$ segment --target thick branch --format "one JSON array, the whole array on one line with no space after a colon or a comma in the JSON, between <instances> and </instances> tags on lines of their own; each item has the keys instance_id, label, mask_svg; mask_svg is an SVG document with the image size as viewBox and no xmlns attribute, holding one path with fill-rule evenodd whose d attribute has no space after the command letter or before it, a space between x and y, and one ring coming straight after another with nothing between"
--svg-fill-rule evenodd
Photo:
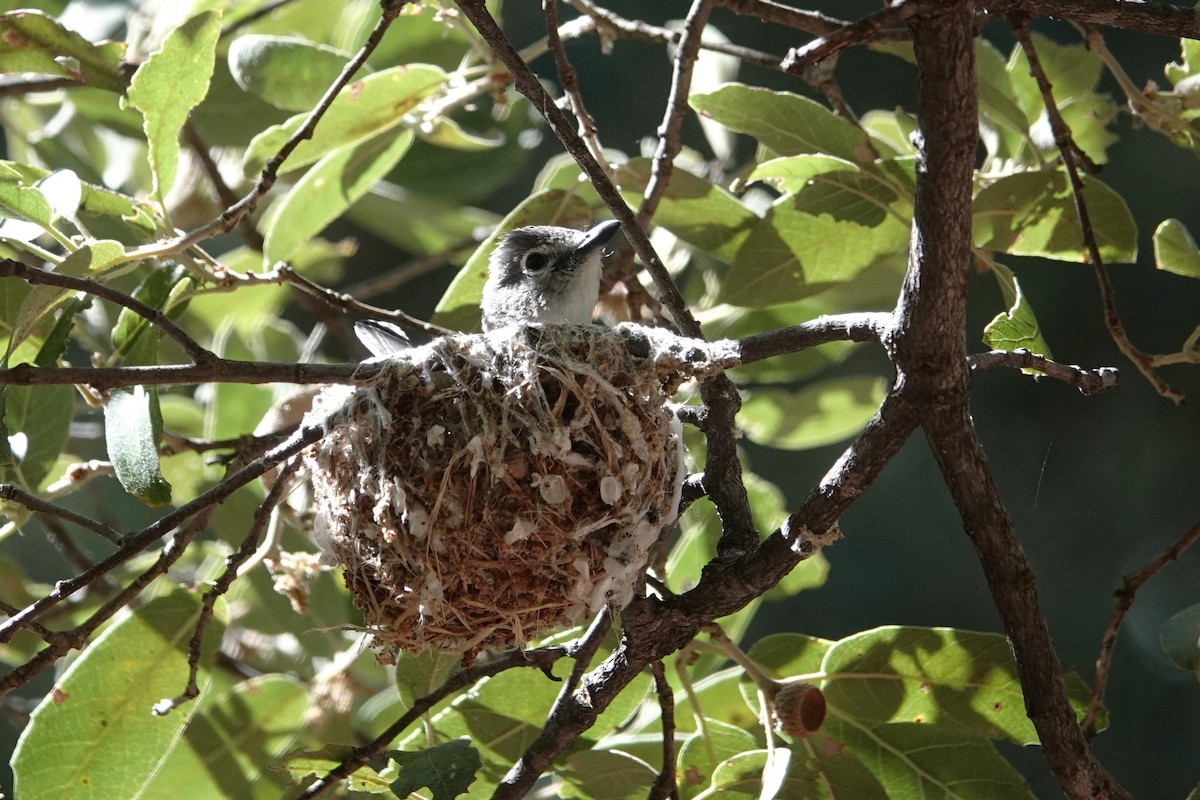
<instances>
[{"instance_id":1,"label":"thick branch","mask_svg":"<svg viewBox=\"0 0 1200 800\"><path fill-rule=\"evenodd\" d=\"M933 452L979 558L1013 650L1029 716L1038 731L1045 757L1061 786L1072 800L1120 798L1127 796L1094 757L1071 708L1045 617L1037 598L1034 573L1021 548L972 425L967 389L969 381L963 336L971 238L971 191L977 135L976 87L971 3L924 2L910 23L919 75L918 115L923 136L918 142L917 188L910 260L891 339L900 397L918 413Z\"/></svg>"},{"instance_id":2,"label":"thick branch","mask_svg":"<svg viewBox=\"0 0 1200 800\"><path fill-rule=\"evenodd\" d=\"M1016 15L1034 18L1047 16L1091 24L1115 27L1124 30L1179 38L1200 39L1200 18L1191 7L1129 0L976 0L976 5L995 15Z\"/></svg>"}]
</instances>

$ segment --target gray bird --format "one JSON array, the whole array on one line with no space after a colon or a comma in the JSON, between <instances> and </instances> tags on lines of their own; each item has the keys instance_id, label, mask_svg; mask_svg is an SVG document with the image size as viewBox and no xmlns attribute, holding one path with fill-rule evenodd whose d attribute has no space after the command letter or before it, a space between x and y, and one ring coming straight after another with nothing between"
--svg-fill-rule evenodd
<instances>
[{"instance_id":1,"label":"gray bird","mask_svg":"<svg viewBox=\"0 0 1200 800\"><path fill-rule=\"evenodd\" d=\"M604 221L585 231L555 226L528 226L509 231L500 238L489 259L489 275L484 287L481 306L483 330L487 331L523 322L589 324L599 295L603 248L621 224L616 221ZM386 356L410 346L404 331L391 323L372 320L356 323L354 332L374 356Z\"/></svg>"},{"instance_id":2,"label":"gray bird","mask_svg":"<svg viewBox=\"0 0 1200 800\"><path fill-rule=\"evenodd\" d=\"M599 295L602 250L620 225L618 221L605 221L586 231L554 226L532 226L515 229L501 237L489 260L489 275L483 291L482 306L482 323L485 331L523 322L589 324Z\"/></svg>"}]
</instances>

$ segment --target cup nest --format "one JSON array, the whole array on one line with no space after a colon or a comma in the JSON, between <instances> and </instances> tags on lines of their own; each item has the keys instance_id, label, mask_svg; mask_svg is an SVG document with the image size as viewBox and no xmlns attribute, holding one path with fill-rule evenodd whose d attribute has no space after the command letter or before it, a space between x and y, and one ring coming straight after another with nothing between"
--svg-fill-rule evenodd
<instances>
[{"instance_id":1,"label":"cup nest","mask_svg":"<svg viewBox=\"0 0 1200 800\"><path fill-rule=\"evenodd\" d=\"M586 612L628 604L653 544L676 516L684 471L678 421L666 402L688 372L711 371L706 353L704 369L689 368L675 338L641 329L635 334L590 326L524 325L484 334L449 336L389 358L367 386L329 388L319 397L307 421L323 420L330 433L303 454L313 478L317 533L337 557L382 659L389 660L397 649L458 651L470 657L482 649L516 647L549 630L578 623Z\"/></svg>"}]
</instances>

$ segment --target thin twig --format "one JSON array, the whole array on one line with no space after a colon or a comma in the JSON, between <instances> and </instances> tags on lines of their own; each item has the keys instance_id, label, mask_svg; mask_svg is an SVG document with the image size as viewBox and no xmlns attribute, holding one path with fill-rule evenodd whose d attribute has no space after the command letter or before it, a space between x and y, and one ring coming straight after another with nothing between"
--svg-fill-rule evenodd
<instances>
[{"instance_id":1,"label":"thin twig","mask_svg":"<svg viewBox=\"0 0 1200 800\"><path fill-rule=\"evenodd\" d=\"M269 0L260 7L223 27L220 33L221 38L226 38L244 27L253 23L295 0Z\"/></svg>"},{"instance_id":2,"label":"thin twig","mask_svg":"<svg viewBox=\"0 0 1200 800\"><path fill-rule=\"evenodd\" d=\"M771 0L718 0L718 4L735 12L763 21L795 28L817 36L825 36L845 27L851 23L818 12L794 8Z\"/></svg>"},{"instance_id":3,"label":"thin twig","mask_svg":"<svg viewBox=\"0 0 1200 800\"><path fill-rule=\"evenodd\" d=\"M1 259L0 264L0 278L16 278L32 285L47 285L91 294L126 308L142 317L176 342L197 365L209 364L217 357L194 340L160 310L154 308L135 298L96 281L34 268L11 259Z\"/></svg>"},{"instance_id":4,"label":"thin twig","mask_svg":"<svg viewBox=\"0 0 1200 800\"><path fill-rule=\"evenodd\" d=\"M249 531L237 549L227 557L224 571L202 598L201 611L190 640L188 652L188 678L184 690L174 698L161 700L151 709L155 716L164 716L184 703L199 696L200 691L197 681L202 653L204 634L213 616L216 601L228 591L242 564L254 554L259 539L272 513L290 486L288 477L298 469L299 463L293 459L281 468L270 491L255 512Z\"/></svg>"},{"instance_id":5,"label":"thin twig","mask_svg":"<svg viewBox=\"0 0 1200 800\"><path fill-rule=\"evenodd\" d=\"M86 85L79 79L67 77L41 76L30 76L17 74L0 76L0 99L15 96L20 96L31 93L78 87Z\"/></svg>"},{"instance_id":6,"label":"thin twig","mask_svg":"<svg viewBox=\"0 0 1200 800\"><path fill-rule=\"evenodd\" d=\"M183 554L190 541L206 528L209 518L216 508L215 504L206 508L173 536L161 552L157 560L121 591L108 600L89 618L74 629L54 634L49 641L49 646L38 652L35 656L0 679L0 697L24 685L72 649L81 649L93 632L115 614L124 608L157 577L164 574ZM30 609L28 607L10 618L5 627ZM31 624L27 621L19 626L23 628Z\"/></svg>"},{"instance_id":7,"label":"thin twig","mask_svg":"<svg viewBox=\"0 0 1200 800\"><path fill-rule=\"evenodd\" d=\"M378 371L378 364L328 364L238 361L217 358L202 364L139 366L103 368L45 368L24 364L0 370L0 385L86 385L102 392L118 387L142 385L183 385L213 382L259 384L271 383L316 384L351 384L366 381Z\"/></svg>"},{"instance_id":8,"label":"thin twig","mask_svg":"<svg viewBox=\"0 0 1200 800\"><path fill-rule=\"evenodd\" d=\"M868 42L880 36L887 27L911 18L916 13L917 5L909 0L893 0L887 6L839 29L800 47L790 49L780 64L782 69L789 74L802 75L812 66L848 47Z\"/></svg>"},{"instance_id":9,"label":"thin twig","mask_svg":"<svg viewBox=\"0 0 1200 800\"><path fill-rule=\"evenodd\" d=\"M117 545L122 545L122 535L110 526L67 508L46 501L12 484L0 484L0 499L17 503L33 512L53 516L88 530Z\"/></svg>"},{"instance_id":10,"label":"thin twig","mask_svg":"<svg viewBox=\"0 0 1200 800\"><path fill-rule=\"evenodd\" d=\"M1109 367L1090 369L1075 365L1068 365L1053 361L1024 349L1013 351L991 351L968 356L968 361L973 371L983 372L1002 367L1018 369L1034 369L1052 378L1076 387L1085 395L1094 395L1112 388L1118 383L1119 373L1115 368Z\"/></svg>"},{"instance_id":11,"label":"thin twig","mask_svg":"<svg viewBox=\"0 0 1200 800\"><path fill-rule=\"evenodd\" d=\"M1081 724L1085 734L1090 739L1097 734L1097 719L1102 707L1111 666L1111 662L1119 630L1140 588L1166 566L1176 560L1189 548L1200 540L1200 523L1187 531L1173 544L1137 571L1124 577L1114 595L1114 608L1104 632L1096 666L1096 674L1087 713Z\"/></svg>"},{"instance_id":12,"label":"thin twig","mask_svg":"<svg viewBox=\"0 0 1200 800\"><path fill-rule=\"evenodd\" d=\"M412 316L400 310L389 310L361 302L348 293L340 293L317 284L298 273L289 266L279 266L266 277L277 277L280 282L289 284L335 308L365 315L374 318L388 320L436 336L452 335L454 331Z\"/></svg>"},{"instance_id":13,"label":"thin twig","mask_svg":"<svg viewBox=\"0 0 1200 800\"><path fill-rule=\"evenodd\" d=\"M70 578L57 582L50 592L29 605L0 625L0 643L9 641L16 632L74 593L121 565L182 524L195 517L210 512L240 488L294 455L326 434L324 424L315 424L300 429L288 440L246 466L233 473L205 492L146 527L122 537L122 547L92 567Z\"/></svg>"},{"instance_id":14,"label":"thin twig","mask_svg":"<svg viewBox=\"0 0 1200 800\"><path fill-rule=\"evenodd\" d=\"M223 206L228 207L236 203L239 199L237 194L226 182L193 120L189 118L185 121L182 132L183 136L189 147L200 162L203 169L213 186L219 200ZM244 240L251 249L261 252L265 245L265 240L247 216L237 223Z\"/></svg>"},{"instance_id":15,"label":"thin twig","mask_svg":"<svg viewBox=\"0 0 1200 800\"><path fill-rule=\"evenodd\" d=\"M603 38L632 38L672 46L677 45L681 39L681 32L650 24L638 19L625 18L608 9L599 8L589 0L567 0L569 4L596 21L596 32ZM764 68L781 71L779 56L723 41L708 40L700 44L700 48L732 56L746 63L750 63Z\"/></svg>"},{"instance_id":16,"label":"thin twig","mask_svg":"<svg viewBox=\"0 0 1200 800\"><path fill-rule=\"evenodd\" d=\"M567 655L567 647L549 647L526 651L515 650L501 655L490 661L478 663L453 675L434 691L416 700L406 712L384 731L369 742L357 747L327 774L306 787L299 797L303 800L319 797L368 762L382 754L392 741L444 698L485 678L513 668L532 667L548 673L556 661Z\"/></svg>"},{"instance_id":17,"label":"thin twig","mask_svg":"<svg viewBox=\"0 0 1200 800\"><path fill-rule=\"evenodd\" d=\"M544 0L544 13L546 20L548 45L554 57L561 85L570 108L578 121L578 133L588 147L594 159L603 167L607 169L610 178L615 178L612 168L604 154L599 138L599 132L594 119L586 109L578 84L577 74L566 53L559 32L559 14L556 0Z\"/></svg>"},{"instance_id":18,"label":"thin twig","mask_svg":"<svg viewBox=\"0 0 1200 800\"><path fill-rule=\"evenodd\" d=\"M1111 337L1121 351L1147 379L1159 394L1178 404L1183 401L1184 395L1170 386L1155 372L1148 355L1132 344L1124 328L1116 308L1115 292L1092 226L1079 169L1083 161L1080 150L1058 108L1050 82L1043 68L1029 33L1027 21L1024 17L1015 16L1010 19L1014 31L1029 64L1030 73L1037 83L1069 180L1085 248L1096 275L1103 303L1105 322Z\"/></svg>"},{"instance_id":19,"label":"thin twig","mask_svg":"<svg viewBox=\"0 0 1200 800\"><path fill-rule=\"evenodd\" d=\"M437 252L417 258L388 270L377 276L366 279L347 288L345 294L362 299L369 298L397 288L448 263L452 257L468 250L472 250L478 246L479 240L473 237L468 237Z\"/></svg>"},{"instance_id":20,"label":"thin twig","mask_svg":"<svg viewBox=\"0 0 1200 800\"><path fill-rule=\"evenodd\" d=\"M654 680L655 692L658 699L662 732L662 767L648 794L648 800L664 800L669 797L678 800L679 792L676 777L674 698L672 689L666 677L663 663L660 659L650 662L649 667Z\"/></svg>"},{"instance_id":21,"label":"thin twig","mask_svg":"<svg viewBox=\"0 0 1200 800\"><path fill-rule=\"evenodd\" d=\"M630 240L676 323L684 333L698 333L699 329L683 297L643 229L639 226L633 213L607 175L606 171L593 157L567 117L553 102L538 79L500 28L482 0L456 0L458 6L472 23L513 77L514 85L544 117L565 148L575 159L615 218L621 222L625 237Z\"/></svg>"},{"instance_id":22,"label":"thin twig","mask_svg":"<svg viewBox=\"0 0 1200 800\"><path fill-rule=\"evenodd\" d=\"M381 16L363 46L347 64L297 130L266 163L254 187L236 203L228 207L217 218L192 231L165 241L133 249L126 255L129 261L159 257L184 250L218 234L230 231L244 217L255 210L259 201L275 185L279 169L299 144L312 136L316 126L345 86L378 46L387 30L400 12L412 0L383 0Z\"/></svg>"}]
</instances>

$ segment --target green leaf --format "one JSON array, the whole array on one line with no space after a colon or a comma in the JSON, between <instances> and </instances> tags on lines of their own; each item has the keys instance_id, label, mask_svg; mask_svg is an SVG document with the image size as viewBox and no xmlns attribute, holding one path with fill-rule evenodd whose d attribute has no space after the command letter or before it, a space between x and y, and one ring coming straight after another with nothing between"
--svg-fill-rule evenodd
<instances>
[{"instance_id":1,"label":"green leaf","mask_svg":"<svg viewBox=\"0 0 1200 800\"><path fill-rule=\"evenodd\" d=\"M717 719L705 718L705 732L696 731L686 738L679 749L676 765L676 772L680 776L679 785L681 799L689 800L710 787L715 773L722 763L739 755L744 752L757 749L760 744L750 732Z\"/></svg>"},{"instance_id":2,"label":"green leaf","mask_svg":"<svg viewBox=\"0 0 1200 800\"><path fill-rule=\"evenodd\" d=\"M24 242L31 242L43 234L50 226L53 215L53 209L43 194L35 186L28 185L22 174L8 164L0 162L0 208L16 215L15 218L7 215L0 215L0 239L8 239Z\"/></svg>"},{"instance_id":3,"label":"green leaf","mask_svg":"<svg viewBox=\"0 0 1200 800\"><path fill-rule=\"evenodd\" d=\"M782 783L772 782L776 792L765 796L784 798L801 798L805 800L835 800L839 798L853 798L857 800L884 800L889 797L901 797L887 792L859 766L857 770L848 768L858 760L837 742L822 743L810 749L817 750L817 755L799 759L793 757ZM739 753L723 761L713 775L710 795L727 800L763 800L765 790L763 776L776 767L769 766L767 750L756 749ZM788 757L788 751L776 752L776 759ZM803 745L792 748L798 752Z\"/></svg>"},{"instance_id":4,"label":"green leaf","mask_svg":"<svg viewBox=\"0 0 1200 800\"><path fill-rule=\"evenodd\" d=\"M114 389L109 395L104 409L107 452L118 479L125 490L152 507L166 506L171 502L171 487L162 475L159 464L157 447L161 434L161 423L157 405L157 393L142 386Z\"/></svg>"},{"instance_id":5,"label":"green leaf","mask_svg":"<svg viewBox=\"0 0 1200 800\"><path fill-rule=\"evenodd\" d=\"M127 365L157 364L157 348L162 335L161 329L152 326L149 320L131 309L122 307L111 335L115 360L120 360ZM155 267L133 293L134 298L155 309L171 311L170 298L178 293L192 282L191 276L183 265Z\"/></svg>"},{"instance_id":6,"label":"green leaf","mask_svg":"<svg viewBox=\"0 0 1200 800\"><path fill-rule=\"evenodd\" d=\"M1161 648L1171 661L1182 669L1194 672L1200 677L1200 605L1195 605L1180 611L1171 617L1162 625L1159 634Z\"/></svg>"},{"instance_id":7,"label":"green leaf","mask_svg":"<svg viewBox=\"0 0 1200 800\"><path fill-rule=\"evenodd\" d=\"M304 715L310 704L306 688L293 678L278 674L267 674L240 682L219 695L205 697L184 731L142 792L143 797L231 798L282 797L293 784L275 768L304 726ZM184 714L183 708L172 713Z\"/></svg>"},{"instance_id":8,"label":"green leaf","mask_svg":"<svg viewBox=\"0 0 1200 800\"><path fill-rule=\"evenodd\" d=\"M1020 173L1001 178L979 192L975 197L972 230L974 245L980 249L1059 260L1084 262L1088 259L1069 181L1063 170ZM1091 224L1102 258L1107 262L1134 262L1137 255L1137 228L1125 202L1116 192L1096 179L1084 178L1083 196L1087 204Z\"/></svg>"},{"instance_id":9,"label":"green leaf","mask_svg":"<svg viewBox=\"0 0 1200 800\"><path fill-rule=\"evenodd\" d=\"M384 240L414 254L446 253L446 261L461 266L475 249L475 231L491 229L499 223L500 217L481 209L450 204L433 197L414 192L385 181L379 181L348 210L348 219ZM396 225L396 219L405 219L405 226ZM412 156L401 161L407 162Z\"/></svg>"},{"instance_id":10,"label":"green leaf","mask_svg":"<svg viewBox=\"0 0 1200 800\"><path fill-rule=\"evenodd\" d=\"M334 769L343 761L352 755L353 748L347 745L339 745L333 744L314 751L299 751L288 756L281 767L298 783L314 775L323 776ZM359 768L349 779L348 786L352 791L373 794L390 794L390 781L368 765Z\"/></svg>"},{"instance_id":11,"label":"green leaf","mask_svg":"<svg viewBox=\"0 0 1200 800\"><path fill-rule=\"evenodd\" d=\"M752 391L748 395L738 416L739 423L750 440L762 445L789 450L803 450L835 443L856 434L875 413L887 392L887 382L881 378L865 376L852 376L826 380L808 386L798 391L771 388Z\"/></svg>"},{"instance_id":12,"label":"green leaf","mask_svg":"<svg viewBox=\"0 0 1200 800\"><path fill-rule=\"evenodd\" d=\"M835 642L817 637L794 633L778 633L761 637L747 652L747 656L752 660L770 677L777 680L810 674L819 673L826 654Z\"/></svg>"},{"instance_id":13,"label":"green leaf","mask_svg":"<svg viewBox=\"0 0 1200 800\"><path fill-rule=\"evenodd\" d=\"M1013 98L1014 94L1011 78L1006 60L994 46L984 38L978 37L975 42L980 117L986 128L1000 128L996 133L1009 145L1002 152L1012 156L1025 142L1031 120ZM989 136L985 133L983 140L988 142Z\"/></svg>"},{"instance_id":14,"label":"green leaf","mask_svg":"<svg viewBox=\"0 0 1200 800\"><path fill-rule=\"evenodd\" d=\"M1026 713L1020 684L1008 639L1002 635L950 629L887 626L846 637L831 647L822 666L827 678L823 688L829 707L860 724L875 725L890 722L910 722L945 730L956 737L1005 738L1020 745L1037 744L1037 733Z\"/></svg>"},{"instance_id":15,"label":"green leaf","mask_svg":"<svg viewBox=\"0 0 1200 800\"><path fill-rule=\"evenodd\" d=\"M1167 219L1158 226L1153 235L1155 261L1158 269L1189 277L1200 278L1200 253L1194 240L1182 222L1176 219Z\"/></svg>"},{"instance_id":16,"label":"green leaf","mask_svg":"<svg viewBox=\"0 0 1200 800\"><path fill-rule=\"evenodd\" d=\"M274 208L266 232L264 259L267 264L288 260L306 241L320 233L328 224L339 217L395 166L408 150L413 140L413 132L406 130L396 135L386 133L358 144L331 151L321 158L292 188Z\"/></svg>"},{"instance_id":17,"label":"green leaf","mask_svg":"<svg viewBox=\"0 0 1200 800\"><path fill-rule=\"evenodd\" d=\"M161 48L150 55L134 74L127 94L129 104L142 112L153 178L152 194L161 205L175 181L179 155L179 134L187 120L189 112L201 102L207 93L215 61L215 48L220 32L220 15L211 11L197 15L172 32L165 40Z\"/></svg>"},{"instance_id":18,"label":"green leaf","mask_svg":"<svg viewBox=\"0 0 1200 800\"><path fill-rule=\"evenodd\" d=\"M39 11L21 10L0 15L0 40L5 45L0 51L0 73L40 73L81 80L90 85L116 92L124 91L125 83L120 74L120 68L125 49L124 43L112 42L92 43L79 34L62 26L58 21Z\"/></svg>"},{"instance_id":19,"label":"green leaf","mask_svg":"<svg viewBox=\"0 0 1200 800\"><path fill-rule=\"evenodd\" d=\"M334 100L309 139L300 143L279 169L282 174L312 163L331 151L362 142L401 124L406 116L426 97L439 89L448 77L442 69L429 65L412 64L396 67L366 76L344 88ZM308 114L300 114L262 132L250 144L243 160L247 173L256 173L275 155L307 119Z\"/></svg>"},{"instance_id":20,"label":"green leaf","mask_svg":"<svg viewBox=\"0 0 1200 800\"><path fill-rule=\"evenodd\" d=\"M882 210L887 206L863 187L881 188L881 183L860 176L855 187L824 185L794 196L786 195L773 204L766 217L758 222L741 248L722 284L720 300L734 305L754 307L794 301L813 295L849 280L880 259L907 249L909 226Z\"/></svg>"},{"instance_id":21,"label":"green leaf","mask_svg":"<svg viewBox=\"0 0 1200 800\"><path fill-rule=\"evenodd\" d=\"M401 652L397 655L395 667L395 684L406 707L411 707L417 699L430 693L442 685L460 663L461 657L453 653L444 653L433 649L418 653Z\"/></svg>"},{"instance_id":22,"label":"green leaf","mask_svg":"<svg viewBox=\"0 0 1200 800\"><path fill-rule=\"evenodd\" d=\"M350 59L349 55L333 48L296 37L248 34L235 39L229 47L228 61L231 74L242 89L281 109L289 111L300 111L312 108L337 78Z\"/></svg>"},{"instance_id":23,"label":"green leaf","mask_svg":"<svg viewBox=\"0 0 1200 800\"><path fill-rule=\"evenodd\" d=\"M399 774L390 787L397 797L403 797L423 787L431 789L432 800L451 800L464 792L474 780L483 763L480 755L467 738L460 738L417 752L388 751L387 755L399 765Z\"/></svg>"},{"instance_id":24,"label":"green leaf","mask_svg":"<svg viewBox=\"0 0 1200 800\"><path fill-rule=\"evenodd\" d=\"M150 709L159 700L180 694L188 679L187 647L200 614L200 603L194 595L178 590L119 617L70 665L32 715L13 756L16 793L22 797L84 798L133 796L151 780L164 755L176 746L189 717L186 707L164 716L151 716ZM209 626L198 682L202 688L208 684L208 664L224 627L217 621Z\"/></svg>"},{"instance_id":25,"label":"green leaf","mask_svg":"<svg viewBox=\"0 0 1200 800\"><path fill-rule=\"evenodd\" d=\"M779 155L796 155L802 153L823 153L858 162L867 162L873 158L864 133L852 124L840 118L818 103L802 96L752 87L738 83L730 83L708 94L693 94L688 103L702 116L713 119L734 131L749 134Z\"/></svg>"},{"instance_id":26,"label":"green leaf","mask_svg":"<svg viewBox=\"0 0 1200 800\"><path fill-rule=\"evenodd\" d=\"M70 290L52 286L34 286L22 303L9 344L10 351L22 342L46 316L62 306L75 293ZM102 270L124 257L124 249L119 243L109 240L99 240L83 246L67 257L54 271L59 274L77 277Z\"/></svg>"},{"instance_id":27,"label":"green leaf","mask_svg":"<svg viewBox=\"0 0 1200 800\"><path fill-rule=\"evenodd\" d=\"M684 241L730 264L752 229L759 223L759 217L727 191L682 169L675 169L653 221ZM630 203L638 205L651 176L652 161L640 157L618 168L617 173L623 194Z\"/></svg>"},{"instance_id":28,"label":"green leaf","mask_svg":"<svg viewBox=\"0 0 1200 800\"><path fill-rule=\"evenodd\" d=\"M826 174L839 172L860 173L860 168L852 162L842 158L819 154L804 154L796 156L787 156L768 160L757 164L745 180L749 181L763 181L782 192L798 193L810 185L813 179Z\"/></svg>"},{"instance_id":29,"label":"green leaf","mask_svg":"<svg viewBox=\"0 0 1200 800\"><path fill-rule=\"evenodd\" d=\"M565 800L623 800L646 797L647 791L657 777L657 771L643 760L623 752L610 750L584 750L566 755L563 766L556 771L563 783L557 794Z\"/></svg>"},{"instance_id":30,"label":"green leaf","mask_svg":"<svg viewBox=\"0 0 1200 800\"><path fill-rule=\"evenodd\" d=\"M478 330L480 317L479 308L483 286L486 281L488 259L500 236L513 229L529 225L553 225L582 228L593 220L590 205L576 194L560 190L549 190L531 196L506 216L492 233L478 248L452 281L437 305L433 319L435 323L449 328L463 330Z\"/></svg>"},{"instance_id":31,"label":"green leaf","mask_svg":"<svg viewBox=\"0 0 1200 800\"><path fill-rule=\"evenodd\" d=\"M452 117L438 117L427 127L423 127L417 131L422 140L442 148L468 152L491 150L504 144L505 138L503 134L494 130L491 135L483 136L466 131Z\"/></svg>"},{"instance_id":32,"label":"green leaf","mask_svg":"<svg viewBox=\"0 0 1200 800\"><path fill-rule=\"evenodd\" d=\"M991 349L1010 351L1020 349L1026 349L1033 353L1052 359L1051 352L1041 333L1037 319L1013 272L1003 265L993 261L991 267L1006 303L1009 307L1007 311L996 316L984 329L983 340ZM1031 374L1041 374L1035 370L1022 370Z\"/></svg>"},{"instance_id":33,"label":"green leaf","mask_svg":"<svg viewBox=\"0 0 1200 800\"><path fill-rule=\"evenodd\" d=\"M50 472L68 441L70 423L74 414L74 390L69 386L5 386L4 392L3 414L6 442L15 461L0 468L0 474L5 482L14 482L29 491L37 491Z\"/></svg>"},{"instance_id":34,"label":"green leaf","mask_svg":"<svg viewBox=\"0 0 1200 800\"><path fill-rule=\"evenodd\" d=\"M822 728L825 752L835 752L838 745L847 748L886 789L886 794L865 795L873 797L907 797L943 800L1035 800L1024 777L999 755L988 740L965 738L960 734L931 725L896 723L874 727L863 726L847 718L830 715ZM855 791L845 796L865 796Z\"/></svg>"}]
</instances>

